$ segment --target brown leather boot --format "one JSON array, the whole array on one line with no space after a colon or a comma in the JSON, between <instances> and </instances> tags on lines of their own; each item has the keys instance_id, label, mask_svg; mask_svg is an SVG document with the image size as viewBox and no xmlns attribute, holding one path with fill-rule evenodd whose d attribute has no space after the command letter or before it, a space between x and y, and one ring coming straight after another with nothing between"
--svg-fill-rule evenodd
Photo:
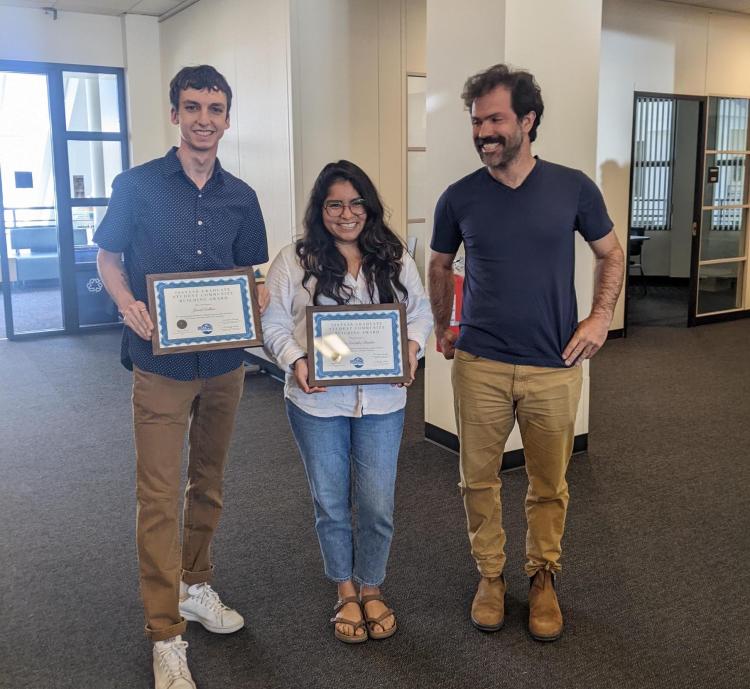
<instances>
[{"instance_id":1,"label":"brown leather boot","mask_svg":"<svg viewBox=\"0 0 750 689\"><path fill-rule=\"evenodd\" d=\"M561 636L563 629L563 620L554 587L554 575L548 570L539 570L532 579L529 591L529 630L532 637L540 641L554 641Z\"/></svg>"},{"instance_id":2,"label":"brown leather boot","mask_svg":"<svg viewBox=\"0 0 750 689\"><path fill-rule=\"evenodd\" d=\"M475 627L483 631L492 632L500 630L504 623L504 598L506 590L505 578L501 575L493 578L481 577L472 605L471 614L471 620Z\"/></svg>"}]
</instances>

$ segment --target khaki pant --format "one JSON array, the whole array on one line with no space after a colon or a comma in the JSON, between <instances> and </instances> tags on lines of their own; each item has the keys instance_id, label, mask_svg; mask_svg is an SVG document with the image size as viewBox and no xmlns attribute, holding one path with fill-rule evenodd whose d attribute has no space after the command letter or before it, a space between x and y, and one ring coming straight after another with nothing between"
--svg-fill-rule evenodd
<instances>
[{"instance_id":1,"label":"khaki pant","mask_svg":"<svg viewBox=\"0 0 750 689\"><path fill-rule=\"evenodd\" d=\"M224 375L187 381L178 381L138 369L134 369L133 390L133 411L136 453L137 541L141 593L145 610L147 636L156 642L184 632L186 625L178 610L180 578L188 584L211 581L210 543L221 513L223 474L236 412L243 390L244 368L240 367ZM188 478L184 496L182 541L179 534L180 491L182 455L186 432L189 436Z\"/></svg>"},{"instance_id":2,"label":"khaki pant","mask_svg":"<svg viewBox=\"0 0 750 689\"><path fill-rule=\"evenodd\" d=\"M460 444L461 492L463 496L472 554L482 576L493 577L502 573L506 559L504 549L506 538L502 523L501 482L499 471L506 442L517 418L521 432L529 483L525 505L528 526L526 544L526 572L530 577L543 567L559 573L562 538L569 496L565 476L574 441L574 424L581 390L582 368L551 368L513 365L487 359L456 350L452 374L456 414Z\"/></svg>"}]
</instances>

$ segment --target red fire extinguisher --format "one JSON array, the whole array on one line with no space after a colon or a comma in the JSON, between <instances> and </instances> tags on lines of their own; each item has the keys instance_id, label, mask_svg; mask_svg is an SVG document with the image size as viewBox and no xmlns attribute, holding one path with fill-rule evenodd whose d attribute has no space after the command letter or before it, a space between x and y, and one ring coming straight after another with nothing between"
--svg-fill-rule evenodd
<instances>
[{"instance_id":1,"label":"red fire extinguisher","mask_svg":"<svg viewBox=\"0 0 750 689\"><path fill-rule=\"evenodd\" d=\"M453 266L454 292L454 298L452 311L450 321L450 329L459 334L459 327L461 316L463 294L464 274L464 261L462 257L455 260ZM438 339L436 346L438 352L442 352L442 348Z\"/></svg>"}]
</instances>

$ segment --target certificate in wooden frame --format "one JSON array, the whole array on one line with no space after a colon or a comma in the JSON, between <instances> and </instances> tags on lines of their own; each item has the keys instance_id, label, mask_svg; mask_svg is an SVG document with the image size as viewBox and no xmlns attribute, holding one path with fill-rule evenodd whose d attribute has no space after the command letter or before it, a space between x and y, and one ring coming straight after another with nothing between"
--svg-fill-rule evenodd
<instances>
[{"instance_id":1,"label":"certificate in wooden frame","mask_svg":"<svg viewBox=\"0 0 750 689\"><path fill-rule=\"evenodd\" d=\"M391 303L387 304L362 304L335 306L308 306L306 316L307 320L308 362L308 382L312 386L409 383L411 379L408 356L406 310L404 304ZM336 350L335 341L332 357L325 341L334 335L346 348Z\"/></svg>"},{"instance_id":2,"label":"certificate in wooden frame","mask_svg":"<svg viewBox=\"0 0 750 689\"><path fill-rule=\"evenodd\" d=\"M260 313L255 292L255 281L252 267L226 270L146 275L150 315L155 325L152 337L153 354L158 355L188 352L250 347L262 344L262 334Z\"/></svg>"}]
</instances>

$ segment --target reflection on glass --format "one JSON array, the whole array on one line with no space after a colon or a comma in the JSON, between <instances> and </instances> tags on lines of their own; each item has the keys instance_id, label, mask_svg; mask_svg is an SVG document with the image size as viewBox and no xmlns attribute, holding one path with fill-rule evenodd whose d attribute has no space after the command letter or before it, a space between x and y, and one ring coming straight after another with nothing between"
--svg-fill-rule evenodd
<instances>
[{"instance_id":1,"label":"reflection on glass","mask_svg":"<svg viewBox=\"0 0 750 689\"><path fill-rule=\"evenodd\" d=\"M426 162L426 152L420 152L409 151L407 163L408 171L408 208L407 213L410 220L425 218L427 213L426 206L426 198L425 181L427 177Z\"/></svg>"},{"instance_id":2,"label":"reflection on glass","mask_svg":"<svg viewBox=\"0 0 750 689\"><path fill-rule=\"evenodd\" d=\"M75 198L102 198L111 196L111 187L114 177L122 171L121 144L117 141L81 141L73 140L68 142L68 149L71 196Z\"/></svg>"},{"instance_id":3,"label":"reflection on glass","mask_svg":"<svg viewBox=\"0 0 750 689\"><path fill-rule=\"evenodd\" d=\"M747 155L735 154L715 154L706 157L706 168L704 178L705 183L703 201L703 206L728 205L742 205L747 203L747 168L749 159Z\"/></svg>"},{"instance_id":4,"label":"reflection on glass","mask_svg":"<svg viewBox=\"0 0 750 689\"><path fill-rule=\"evenodd\" d=\"M699 276L697 314L704 314L741 308L742 294L742 276L744 272L744 263L740 262L735 263L715 264L700 267Z\"/></svg>"},{"instance_id":5,"label":"reflection on glass","mask_svg":"<svg viewBox=\"0 0 750 689\"><path fill-rule=\"evenodd\" d=\"M68 131L107 132L120 132L120 124L116 75L78 72L63 72L65 100L66 126Z\"/></svg>"},{"instance_id":6,"label":"reflection on glass","mask_svg":"<svg viewBox=\"0 0 750 689\"><path fill-rule=\"evenodd\" d=\"M407 94L408 98L407 109L408 116L407 127L407 135L408 147L426 147L426 78L418 76L407 76Z\"/></svg>"},{"instance_id":7,"label":"reflection on glass","mask_svg":"<svg viewBox=\"0 0 750 689\"><path fill-rule=\"evenodd\" d=\"M710 97L709 102L707 149L722 151L741 151L748 150L748 99Z\"/></svg>"},{"instance_id":8,"label":"reflection on glass","mask_svg":"<svg viewBox=\"0 0 750 689\"><path fill-rule=\"evenodd\" d=\"M747 218L747 209L732 208L708 210L703 212L701 230L701 250L700 257L702 261L725 258L734 258L743 256L745 251L745 241Z\"/></svg>"},{"instance_id":9,"label":"reflection on glass","mask_svg":"<svg viewBox=\"0 0 750 689\"><path fill-rule=\"evenodd\" d=\"M89 262L95 259L98 248L93 239L93 235L101 222L107 210L106 206L88 206L86 207L72 207L72 213L74 237L75 255L76 263L82 263Z\"/></svg>"}]
</instances>

